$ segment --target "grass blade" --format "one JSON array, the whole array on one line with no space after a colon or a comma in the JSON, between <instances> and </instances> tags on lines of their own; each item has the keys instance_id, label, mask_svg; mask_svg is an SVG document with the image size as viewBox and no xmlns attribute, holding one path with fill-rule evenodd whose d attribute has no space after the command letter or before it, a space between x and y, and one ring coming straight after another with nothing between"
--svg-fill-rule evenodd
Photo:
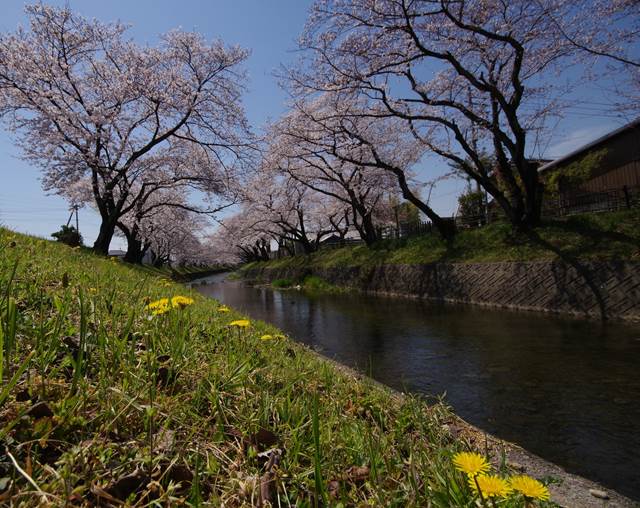
<instances>
[{"instance_id":1,"label":"grass blade","mask_svg":"<svg viewBox=\"0 0 640 508\"><path fill-rule=\"evenodd\" d=\"M318 395L316 392L313 399L312 426L315 452L314 450L315 490L316 495L314 501L316 507L326 505L326 494L322 475L321 464L320 435L319 427L318 406Z\"/></svg>"},{"instance_id":2,"label":"grass blade","mask_svg":"<svg viewBox=\"0 0 640 508\"><path fill-rule=\"evenodd\" d=\"M15 387L22 374L25 372L29 365L31 359L35 353L33 350L26 358L22 363L14 374L9 382L5 385L0 393L0 406L2 406L7 398L12 389Z\"/></svg>"}]
</instances>

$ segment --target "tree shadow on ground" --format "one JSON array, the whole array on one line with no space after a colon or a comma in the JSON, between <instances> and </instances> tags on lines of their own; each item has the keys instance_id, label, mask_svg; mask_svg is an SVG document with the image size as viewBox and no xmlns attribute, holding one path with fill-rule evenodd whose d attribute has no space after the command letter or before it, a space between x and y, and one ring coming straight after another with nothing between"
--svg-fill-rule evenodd
<instances>
[{"instance_id":1,"label":"tree shadow on ground","mask_svg":"<svg viewBox=\"0 0 640 508\"><path fill-rule=\"evenodd\" d=\"M584 253L584 249L589 246L594 247L608 241L623 243L640 248L640 237L635 237L625 233L617 231L605 230L602 228L597 228L590 224L582 222L577 223L568 221L552 221L547 223L548 226L562 231L566 234L574 234L585 240L578 243L575 248L576 254L580 253ZM571 250L565 250L565 253L571 253Z\"/></svg>"},{"instance_id":2,"label":"tree shadow on ground","mask_svg":"<svg viewBox=\"0 0 640 508\"><path fill-rule=\"evenodd\" d=\"M584 281L596 300L600 319L605 322L608 319L605 299L600 289L594 280L593 275L586 265L582 262L573 254L568 251L564 251L541 237L537 231L532 230L525 233L530 241L552 252L557 255L559 259L575 269L578 274ZM626 235L621 235L627 238ZM602 234L601 230L599 233Z\"/></svg>"}]
</instances>

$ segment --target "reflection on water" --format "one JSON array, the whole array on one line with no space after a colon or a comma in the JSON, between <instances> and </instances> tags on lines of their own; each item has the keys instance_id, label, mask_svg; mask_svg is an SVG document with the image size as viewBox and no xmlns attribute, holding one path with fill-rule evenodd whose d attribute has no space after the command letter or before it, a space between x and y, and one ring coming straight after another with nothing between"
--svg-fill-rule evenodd
<instances>
[{"instance_id":1,"label":"reflection on water","mask_svg":"<svg viewBox=\"0 0 640 508\"><path fill-rule=\"evenodd\" d=\"M593 479L636 499L640 499L640 328L621 324L604 324L530 313L517 313L464 306L444 305L415 300L359 295L311 295L301 292L249 287L240 282L224 280L224 276L213 276L208 285L194 286L201 292L238 309L252 317L273 323L296 339L345 364L356 367L393 388L432 395L446 394L446 401L466 420L504 439L516 442L531 451L572 471Z\"/></svg>"}]
</instances>

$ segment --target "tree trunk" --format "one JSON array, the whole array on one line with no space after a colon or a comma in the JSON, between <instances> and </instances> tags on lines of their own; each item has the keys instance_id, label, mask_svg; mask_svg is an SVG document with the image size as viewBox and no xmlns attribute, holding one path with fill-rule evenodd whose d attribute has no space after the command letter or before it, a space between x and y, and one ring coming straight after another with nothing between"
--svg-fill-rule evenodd
<instances>
[{"instance_id":1,"label":"tree trunk","mask_svg":"<svg viewBox=\"0 0 640 508\"><path fill-rule=\"evenodd\" d=\"M370 214L361 214L362 221L361 225L361 229L360 233L363 240L368 247L375 243L378 239L378 234L375 228Z\"/></svg>"},{"instance_id":2,"label":"tree trunk","mask_svg":"<svg viewBox=\"0 0 640 508\"><path fill-rule=\"evenodd\" d=\"M143 250L143 246L142 241L138 239L133 235L129 236L131 237L127 237L127 251L124 258L124 261L129 263L140 264L142 263L142 259L144 255Z\"/></svg>"},{"instance_id":3,"label":"tree trunk","mask_svg":"<svg viewBox=\"0 0 640 508\"><path fill-rule=\"evenodd\" d=\"M404 172L398 170L394 172L397 178L403 197L426 215L440 234L442 238L448 241L452 239L455 235L455 221L444 219L413 193L409 187Z\"/></svg>"},{"instance_id":4,"label":"tree trunk","mask_svg":"<svg viewBox=\"0 0 640 508\"><path fill-rule=\"evenodd\" d=\"M538 177L537 167L532 163L525 161L526 167L526 174L527 178L525 182L525 205L523 223L528 230L539 225L540 221L544 186L540 181Z\"/></svg>"},{"instance_id":5,"label":"tree trunk","mask_svg":"<svg viewBox=\"0 0 640 508\"><path fill-rule=\"evenodd\" d=\"M93 252L104 255L108 255L109 249L110 244L115 231L116 223L117 222L113 221L103 218L100 226L99 233L94 243L93 248Z\"/></svg>"},{"instance_id":6,"label":"tree trunk","mask_svg":"<svg viewBox=\"0 0 640 508\"><path fill-rule=\"evenodd\" d=\"M134 264L141 264L144 255L143 242L139 237L137 224L131 229L120 222L117 223L118 228L122 231L126 238L127 242L127 250L123 261Z\"/></svg>"},{"instance_id":7,"label":"tree trunk","mask_svg":"<svg viewBox=\"0 0 640 508\"><path fill-rule=\"evenodd\" d=\"M310 254L316 251L316 249L311 241L305 236L299 239L299 242L302 246L303 250L305 254Z\"/></svg>"}]
</instances>

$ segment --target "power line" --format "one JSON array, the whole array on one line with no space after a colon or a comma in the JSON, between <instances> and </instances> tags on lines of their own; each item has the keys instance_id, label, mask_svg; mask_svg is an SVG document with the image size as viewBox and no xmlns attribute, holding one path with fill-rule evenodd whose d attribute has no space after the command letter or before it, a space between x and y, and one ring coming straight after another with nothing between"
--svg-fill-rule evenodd
<instances>
[{"instance_id":1,"label":"power line","mask_svg":"<svg viewBox=\"0 0 640 508\"><path fill-rule=\"evenodd\" d=\"M21 209L8 209L0 207L0 213L5 213L21 215L24 214L44 214L44 213L48 214L57 212L62 213L68 211L68 209L63 209L59 208L53 209L31 209L27 210Z\"/></svg>"}]
</instances>

